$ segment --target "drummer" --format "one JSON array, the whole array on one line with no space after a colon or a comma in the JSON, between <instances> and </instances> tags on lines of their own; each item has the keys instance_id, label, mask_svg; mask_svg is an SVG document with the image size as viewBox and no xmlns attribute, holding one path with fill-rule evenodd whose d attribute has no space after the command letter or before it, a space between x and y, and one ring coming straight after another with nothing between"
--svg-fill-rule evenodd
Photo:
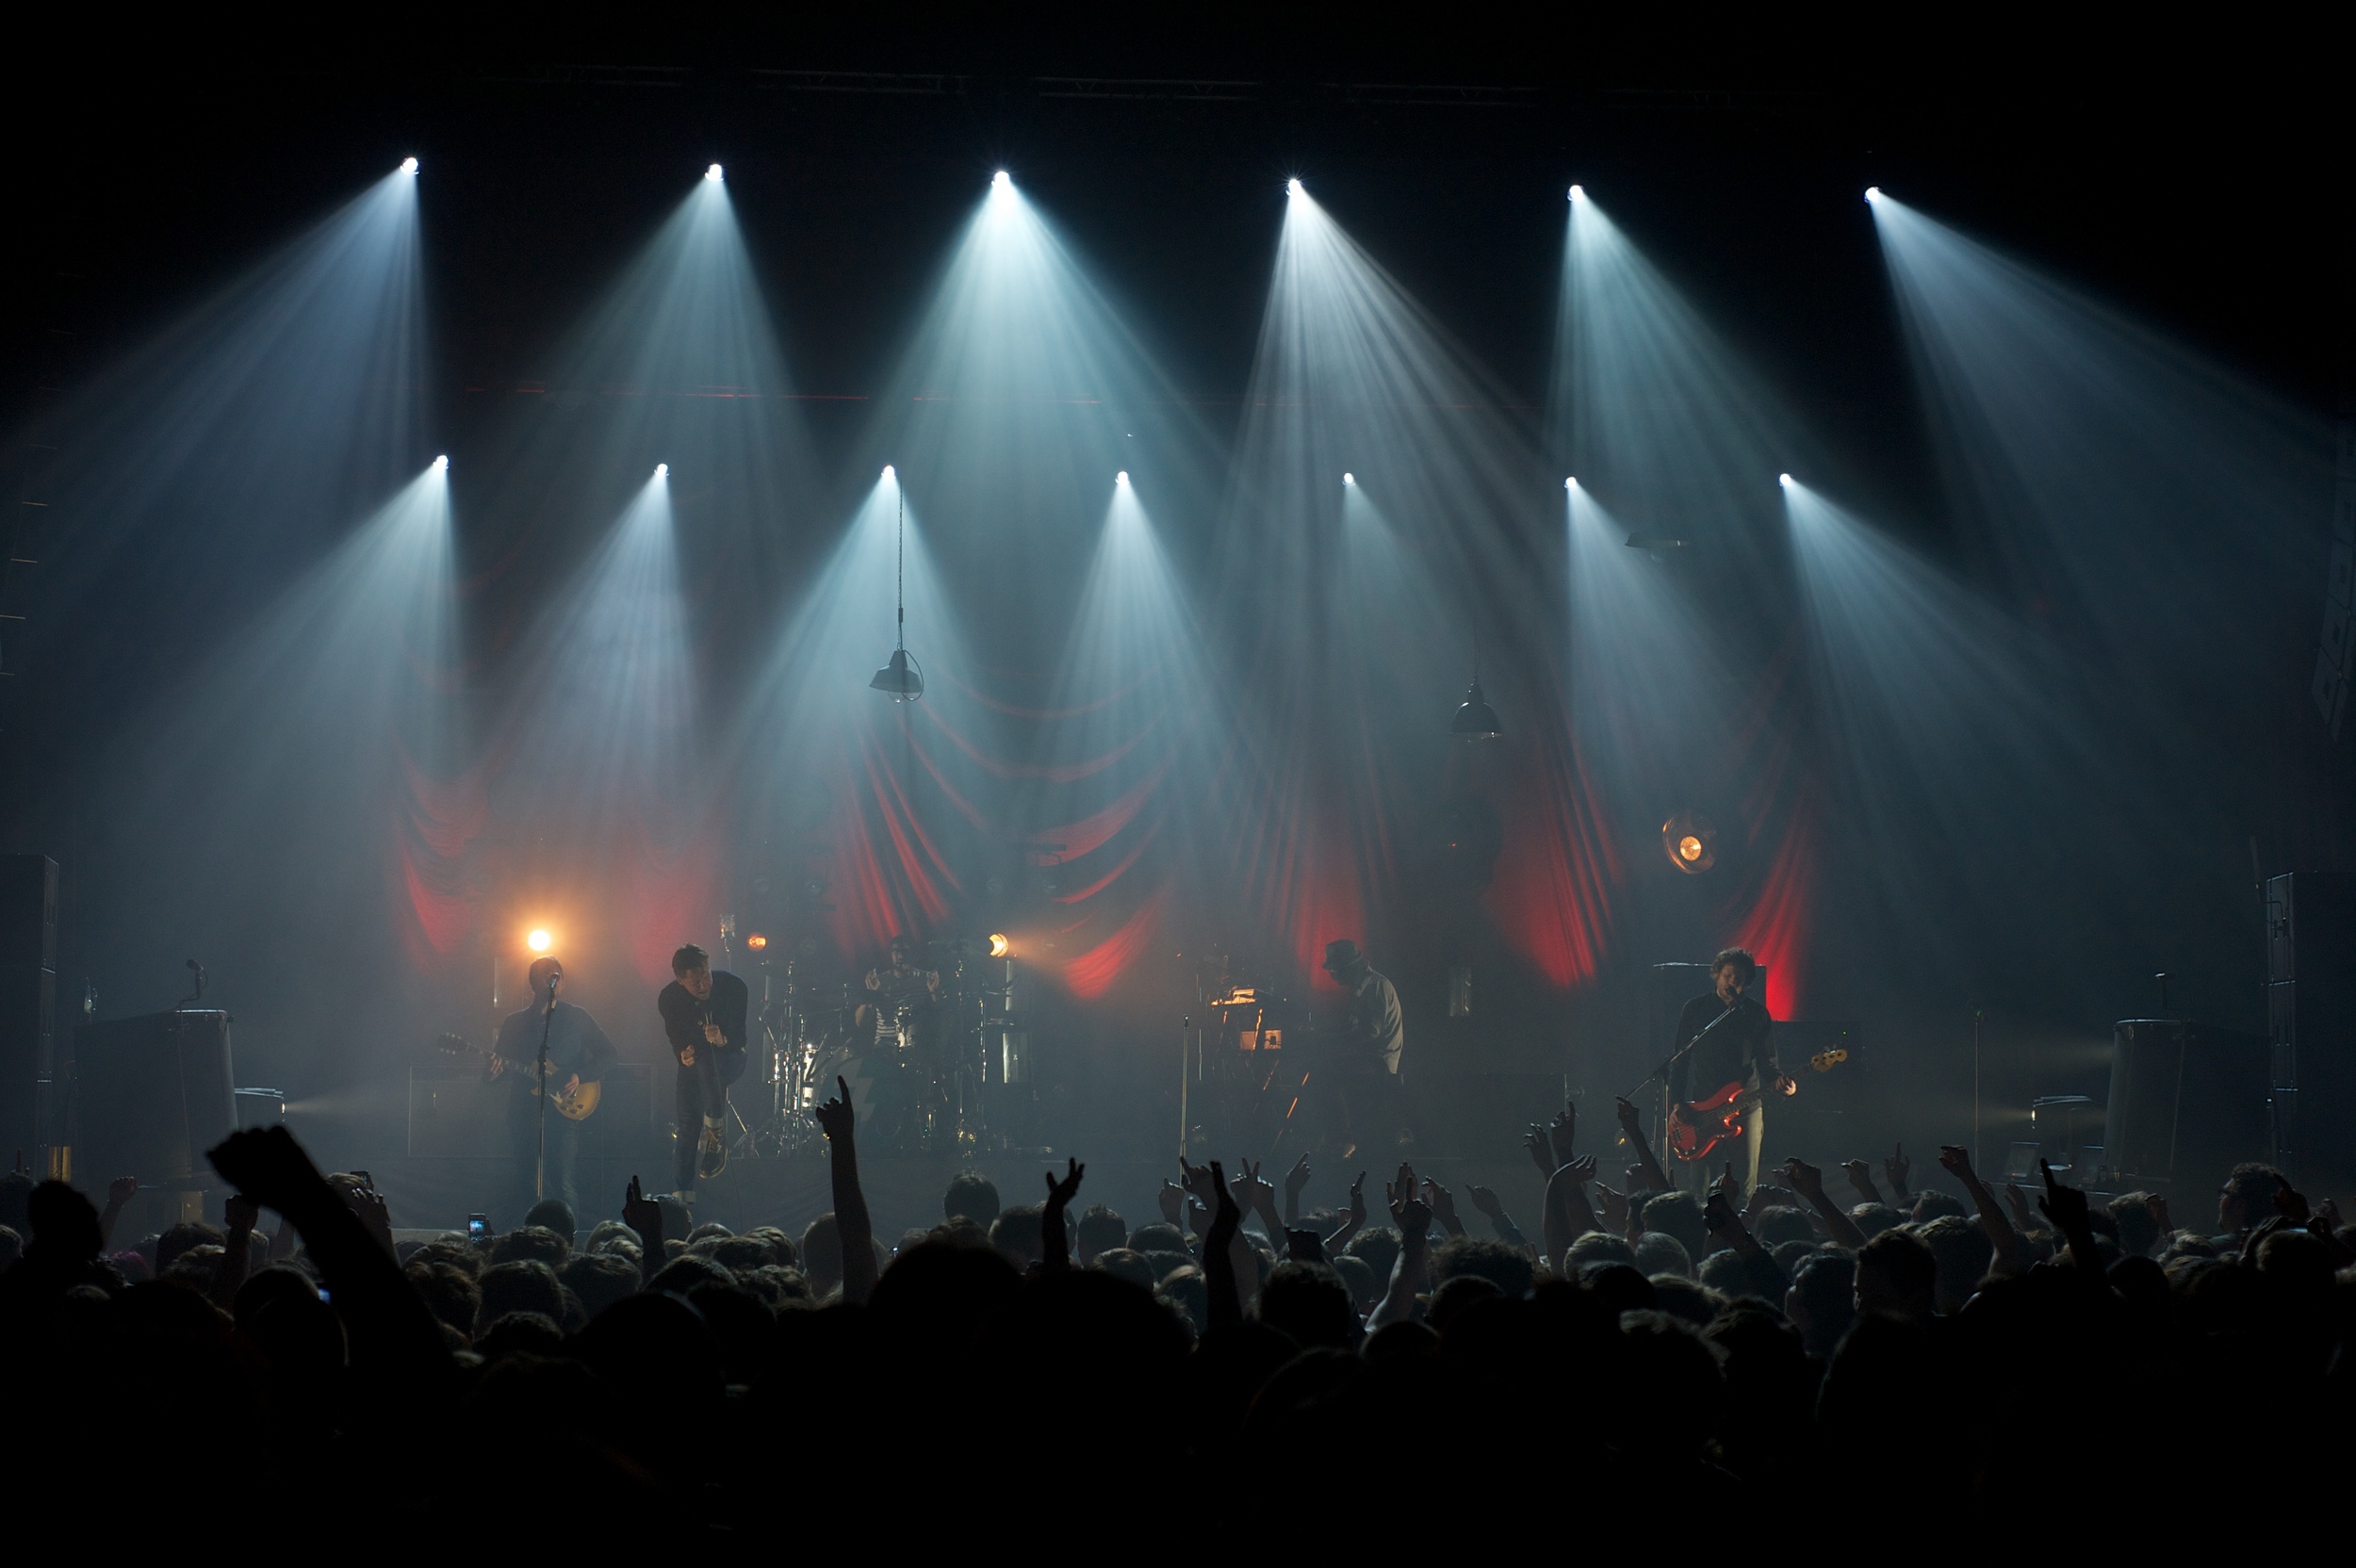
<instances>
[{"instance_id":1,"label":"drummer","mask_svg":"<svg viewBox=\"0 0 2356 1568\"><path fill-rule=\"evenodd\" d=\"M892 937L886 964L867 971L862 984L875 1000L859 1004L854 1021L854 1037L873 1039L880 1049L902 1049L913 1044L913 1037L928 1014L938 1005L941 982L939 971L919 969L917 944L906 935Z\"/></svg>"}]
</instances>

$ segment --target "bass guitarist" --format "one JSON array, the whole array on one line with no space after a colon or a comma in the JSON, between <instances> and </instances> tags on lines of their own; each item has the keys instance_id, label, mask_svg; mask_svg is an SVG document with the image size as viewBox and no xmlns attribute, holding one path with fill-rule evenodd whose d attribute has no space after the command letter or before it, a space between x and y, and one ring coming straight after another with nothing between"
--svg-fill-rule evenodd
<instances>
[{"instance_id":1,"label":"bass guitarist","mask_svg":"<svg viewBox=\"0 0 2356 1568\"><path fill-rule=\"evenodd\" d=\"M1746 993L1757 978L1758 963L1749 951L1736 946L1718 952L1710 966L1714 990L1693 999L1681 1010L1675 1045L1680 1051L1693 1044L1672 1084L1674 1098L1682 1104L1706 1100L1731 1084L1764 1092L1759 1098L1795 1094L1798 1084L1781 1070L1775 1054L1771 1017L1763 1004ZM1746 1193L1757 1185L1765 1120L1762 1107L1752 1109L1743 1119L1748 1171ZM1686 1182L1698 1195L1709 1182L1709 1163L1696 1160L1686 1167Z\"/></svg>"},{"instance_id":2,"label":"bass guitarist","mask_svg":"<svg viewBox=\"0 0 2356 1568\"><path fill-rule=\"evenodd\" d=\"M574 1175L581 1124L571 1117L552 1113L546 1117L548 1191L534 1194L534 1164L541 1120L534 1087L539 1049L545 1027L548 1052L548 1092L560 1099L601 1081L617 1058L616 1049L594 1018L581 1007L555 999L564 972L556 958L545 956L532 963L529 971L533 1004L505 1017L499 1025L488 1070L491 1080L509 1076L519 1086L510 1097L509 1117L521 1155L522 1180L526 1206L543 1197L559 1197L579 1212Z\"/></svg>"}]
</instances>

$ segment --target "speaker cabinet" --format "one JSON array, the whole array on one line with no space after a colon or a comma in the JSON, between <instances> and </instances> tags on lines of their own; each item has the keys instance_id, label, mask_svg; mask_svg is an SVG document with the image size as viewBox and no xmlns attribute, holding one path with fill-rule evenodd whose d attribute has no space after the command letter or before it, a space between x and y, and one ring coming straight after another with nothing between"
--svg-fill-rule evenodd
<instances>
[{"instance_id":1,"label":"speaker cabinet","mask_svg":"<svg viewBox=\"0 0 2356 1568\"><path fill-rule=\"evenodd\" d=\"M2104 1121L2102 1161L2119 1188L2147 1187L2173 1194L2213 1194L2235 1163L2271 1158L2267 1071L2270 1050L2263 1038L2175 1020L2127 1020L2115 1024L2109 1093ZM2177 1207L2179 1222L2197 1227L2205 1223L2205 1209Z\"/></svg>"},{"instance_id":2,"label":"speaker cabinet","mask_svg":"<svg viewBox=\"0 0 2356 1568\"><path fill-rule=\"evenodd\" d=\"M2274 1101L2276 1156L2292 1180L2312 1200L2356 1195L2356 875L2300 872L2267 880L2269 1078Z\"/></svg>"},{"instance_id":3,"label":"speaker cabinet","mask_svg":"<svg viewBox=\"0 0 2356 1568\"><path fill-rule=\"evenodd\" d=\"M204 1154L237 1128L230 1044L230 1016L224 1011L207 1009L169 1012L90 1023L76 1031L74 1051L75 1166L83 1187L100 1191L115 1176L133 1175L144 1185L187 1190L217 1184Z\"/></svg>"}]
</instances>

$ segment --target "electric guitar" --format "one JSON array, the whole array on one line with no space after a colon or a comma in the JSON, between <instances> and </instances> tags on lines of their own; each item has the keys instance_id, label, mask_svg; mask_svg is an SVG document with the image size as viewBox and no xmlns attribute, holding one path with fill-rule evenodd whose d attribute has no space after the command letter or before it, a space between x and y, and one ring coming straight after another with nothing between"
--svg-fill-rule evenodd
<instances>
[{"instance_id":1,"label":"electric guitar","mask_svg":"<svg viewBox=\"0 0 2356 1568\"><path fill-rule=\"evenodd\" d=\"M471 1056L500 1065L502 1071L518 1071L524 1076L530 1092L536 1096L542 1091L532 1081L535 1076L536 1058L518 1059L499 1057L493 1049L476 1046L462 1036L447 1032L436 1037L436 1049L449 1057ZM601 1099L601 1083L584 1080L569 1092L563 1090L552 1063L548 1089L550 1107L568 1120L584 1121L597 1112Z\"/></svg>"},{"instance_id":2,"label":"electric guitar","mask_svg":"<svg viewBox=\"0 0 2356 1568\"><path fill-rule=\"evenodd\" d=\"M1742 1119L1763 1102L1767 1090L1749 1087L1740 1080L1728 1083L1704 1101L1674 1105L1669 1114L1665 1142L1669 1152L1681 1161L1692 1162L1705 1158L1723 1141L1742 1138L1747 1131ZM1820 1074L1849 1059L1846 1048L1834 1047L1809 1056L1808 1067Z\"/></svg>"}]
</instances>

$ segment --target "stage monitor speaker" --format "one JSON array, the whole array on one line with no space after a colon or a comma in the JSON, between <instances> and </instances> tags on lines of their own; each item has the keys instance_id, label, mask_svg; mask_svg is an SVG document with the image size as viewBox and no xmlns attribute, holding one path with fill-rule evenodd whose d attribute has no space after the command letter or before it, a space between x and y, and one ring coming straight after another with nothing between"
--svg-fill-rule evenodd
<instances>
[{"instance_id":1,"label":"stage monitor speaker","mask_svg":"<svg viewBox=\"0 0 2356 1568\"><path fill-rule=\"evenodd\" d=\"M2117 1188L2151 1187L2191 1200L2217 1188L2236 1163L2270 1157L2266 1041L2259 1037L2175 1020L2127 1020L2116 1023L2102 1161ZM2174 1211L2185 1225L2203 1225L2205 1211L2197 1206Z\"/></svg>"},{"instance_id":2,"label":"stage monitor speaker","mask_svg":"<svg viewBox=\"0 0 2356 1568\"><path fill-rule=\"evenodd\" d=\"M2274 876L2267 881L2269 1075L2275 1108L2275 1157L2299 1188L2313 1200L2356 1196L2356 875L2301 873Z\"/></svg>"},{"instance_id":3,"label":"stage monitor speaker","mask_svg":"<svg viewBox=\"0 0 2356 1568\"><path fill-rule=\"evenodd\" d=\"M83 1186L99 1191L115 1176L133 1175L144 1185L186 1190L219 1184L205 1153L237 1128L228 1014L217 1009L175 1011L87 1024L76 1032L74 1048L75 1165Z\"/></svg>"},{"instance_id":4,"label":"stage monitor speaker","mask_svg":"<svg viewBox=\"0 0 2356 1568\"><path fill-rule=\"evenodd\" d=\"M44 855L0 856L0 1158L21 1150L29 1161L56 1130L44 1124L48 1086L53 1074L57 866Z\"/></svg>"}]
</instances>

